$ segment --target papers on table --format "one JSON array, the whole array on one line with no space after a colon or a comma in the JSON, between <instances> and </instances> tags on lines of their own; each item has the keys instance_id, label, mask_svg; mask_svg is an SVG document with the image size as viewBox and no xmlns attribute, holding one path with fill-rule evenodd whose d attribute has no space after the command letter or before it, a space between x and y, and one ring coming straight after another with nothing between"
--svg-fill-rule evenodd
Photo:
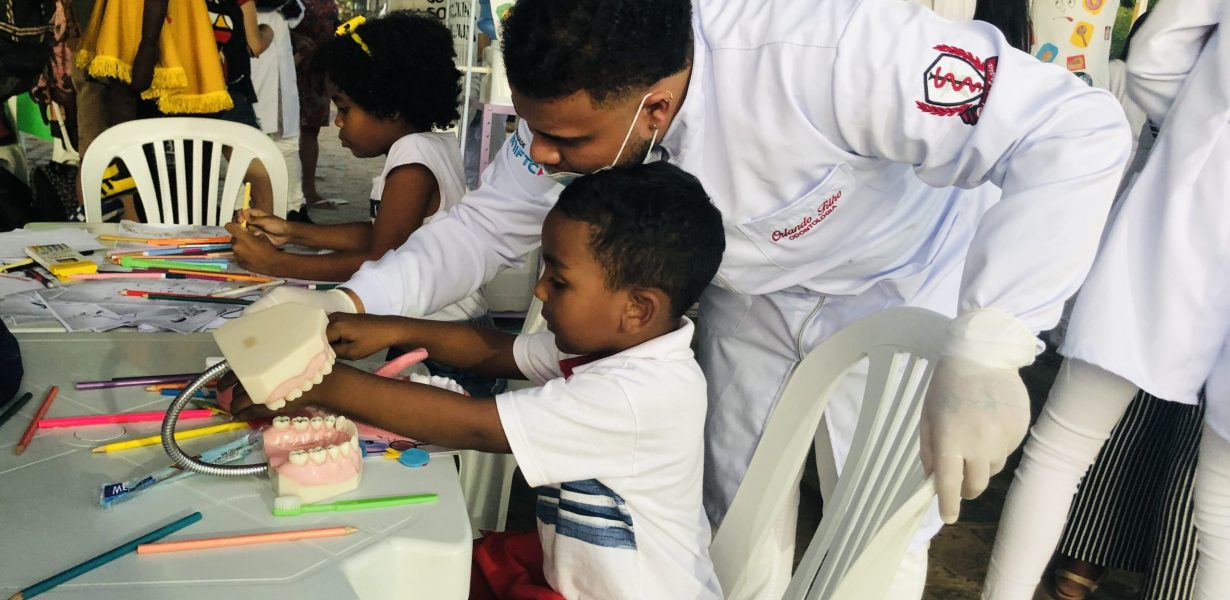
<instances>
[{"instance_id":1,"label":"papers on table","mask_svg":"<svg viewBox=\"0 0 1230 600\"><path fill-rule=\"evenodd\" d=\"M196 238L229 237L230 235L224 227L214 226L166 225L143 224L130 221L121 221L116 235L155 239L178 238Z\"/></svg>"},{"instance_id":2,"label":"papers on table","mask_svg":"<svg viewBox=\"0 0 1230 600\"><path fill-rule=\"evenodd\" d=\"M58 321L67 331L107 331L122 327L137 327L143 331L168 331L189 333L211 329L241 313L243 306L156 300L120 295L120 290L132 288L150 291L204 295L222 286L221 282L194 280L137 280L125 281L108 280L88 282L60 287L13 294L0 298L0 317L8 326L17 328L37 322Z\"/></svg>"},{"instance_id":3,"label":"papers on table","mask_svg":"<svg viewBox=\"0 0 1230 600\"><path fill-rule=\"evenodd\" d=\"M60 229L50 229L30 230L24 229L0 233L0 262L6 262L19 258L27 257L25 250L27 246L63 243L80 252L99 250L104 248L94 235L83 229L75 228L64 228Z\"/></svg>"}]
</instances>

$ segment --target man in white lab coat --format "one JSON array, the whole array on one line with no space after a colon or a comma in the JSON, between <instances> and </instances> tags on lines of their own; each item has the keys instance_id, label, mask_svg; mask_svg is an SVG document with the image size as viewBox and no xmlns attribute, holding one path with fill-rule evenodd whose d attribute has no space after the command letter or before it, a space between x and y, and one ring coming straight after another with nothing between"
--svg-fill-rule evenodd
<instances>
[{"instance_id":1,"label":"man in white lab coat","mask_svg":"<svg viewBox=\"0 0 1230 600\"><path fill-rule=\"evenodd\" d=\"M468 294L537 244L543 218L569 179L611 165L665 159L698 176L724 216L728 247L717 279L701 300L699 354L710 388L705 484L706 507L714 524L720 523L750 460L764 424L794 364L812 348L849 322L889 306L920 305L955 317L925 405L922 426L924 463L935 474L943 518L956 520L960 498L977 496L1026 433L1029 400L1016 370L1032 362L1038 346L1035 334L1053 325L1090 265L1129 147L1128 129L1113 97L1009 47L997 30L983 23L951 23L923 8L897 0L773 0L758 3L721 0L519 0L505 25L505 63L521 125L462 204L413 235L403 247L363 267L339 292L312 296L289 289L273 293L261 305L290 300L313 302L331 310L423 315ZM780 594L791 568L792 520L768 549L761 598ZM858 407L851 398L830 404L828 419L838 464L844 460ZM925 569L925 545L908 558L912 595L920 596Z\"/></svg>"}]
</instances>

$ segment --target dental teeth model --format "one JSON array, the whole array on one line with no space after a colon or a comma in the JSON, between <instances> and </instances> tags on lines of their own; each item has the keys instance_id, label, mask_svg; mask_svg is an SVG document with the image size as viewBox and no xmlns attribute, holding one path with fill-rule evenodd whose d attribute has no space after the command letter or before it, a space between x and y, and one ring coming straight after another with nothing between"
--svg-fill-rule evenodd
<instances>
[{"instance_id":1,"label":"dental teeth model","mask_svg":"<svg viewBox=\"0 0 1230 600\"><path fill-rule=\"evenodd\" d=\"M275 417L271 426L262 432L265 453L270 465L269 475L278 496L298 496L303 503L314 503L356 489L360 483L362 470L362 453L359 449L358 431L355 423L344 417L318 414L314 416Z\"/></svg>"},{"instance_id":2,"label":"dental teeth model","mask_svg":"<svg viewBox=\"0 0 1230 600\"><path fill-rule=\"evenodd\" d=\"M296 399L330 373L336 356L328 344L325 332L328 321L323 309L292 303L284 303L258 312L244 315L223 325L214 332L214 338L231 368L254 403L264 404L274 411Z\"/></svg>"}]
</instances>

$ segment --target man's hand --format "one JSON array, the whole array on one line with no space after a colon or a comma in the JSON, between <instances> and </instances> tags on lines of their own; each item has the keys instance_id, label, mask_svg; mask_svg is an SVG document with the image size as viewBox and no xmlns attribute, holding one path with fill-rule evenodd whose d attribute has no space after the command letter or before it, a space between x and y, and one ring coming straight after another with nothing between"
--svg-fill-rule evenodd
<instances>
[{"instance_id":1,"label":"man's hand","mask_svg":"<svg viewBox=\"0 0 1230 600\"><path fill-rule=\"evenodd\" d=\"M925 471L934 474L941 516L945 523L955 523L959 515L961 498L972 499L984 492L990 477L1002 469L1009 454L1020 444L1028 429L1030 416L1029 396L1016 368L991 368L964 359L946 356L941 358L936 368L924 403L921 420L921 453Z\"/></svg>"},{"instance_id":2,"label":"man's hand","mask_svg":"<svg viewBox=\"0 0 1230 600\"><path fill-rule=\"evenodd\" d=\"M281 256L281 252L264 236L257 236L235 223L228 223L225 227L232 237L232 248L236 260L240 266L251 272L267 274L272 272Z\"/></svg>"},{"instance_id":3,"label":"man's hand","mask_svg":"<svg viewBox=\"0 0 1230 600\"><path fill-rule=\"evenodd\" d=\"M241 384L235 384L231 387L223 389L221 382L219 388L219 400L224 410L228 410L235 421L248 421L267 418L302 408L302 404L287 404L279 411L270 410L266 405L253 403ZM223 396L229 396L229 402L223 403Z\"/></svg>"},{"instance_id":4,"label":"man's hand","mask_svg":"<svg viewBox=\"0 0 1230 600\"><path fill-rule=\"evenodd\" d=\"M1019 369L1031 363L1037 350L1037 340L1033 332L1014 316L993 308L969 310L950 322L946 344L934 372L923 406L920 425L921 456L926 473L933 474L942 518L949 525L958 519L961 498L974 499L986 489L990 477L1002 469L1008 456L1020 443L1028 429L1030 414L1029 396L1019 375Z\"/></svg>"},{"instance_id":5,"label":"man's hand","mask_svg":"<svg viewBox=\"0 0 1230 600\"><path fill-rule=\"evenodd\" d=\"M401 320L395 317L337 313L329 314L329 324L326 330L326 338L339 357L351 360L364 358L398 343L400 341L395 334L396 330L395 323Z\"/></svg>"}]
</instances>

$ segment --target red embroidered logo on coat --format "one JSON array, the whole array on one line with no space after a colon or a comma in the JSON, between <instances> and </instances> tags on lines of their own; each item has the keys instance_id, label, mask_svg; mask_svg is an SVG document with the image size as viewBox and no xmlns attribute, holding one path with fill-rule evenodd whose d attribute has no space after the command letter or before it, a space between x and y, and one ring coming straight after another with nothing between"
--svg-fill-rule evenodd
<instances>
[{"instance_id":1,"label":"red embroidered logo on coat","mask_svg":"<svg viewBox=\"0 0 1230 600\"><path fill-rule=\"evenodd\" d=\"M924 100L915 102L919 109L928 114L939 116L959 116L966 125L973 125L978 122L996 74L998 57L993 57L983 60L976 57L964 49L946 45L938 45L933 48L941 53L924 73Z\"/></svg>"}]
</instances>

